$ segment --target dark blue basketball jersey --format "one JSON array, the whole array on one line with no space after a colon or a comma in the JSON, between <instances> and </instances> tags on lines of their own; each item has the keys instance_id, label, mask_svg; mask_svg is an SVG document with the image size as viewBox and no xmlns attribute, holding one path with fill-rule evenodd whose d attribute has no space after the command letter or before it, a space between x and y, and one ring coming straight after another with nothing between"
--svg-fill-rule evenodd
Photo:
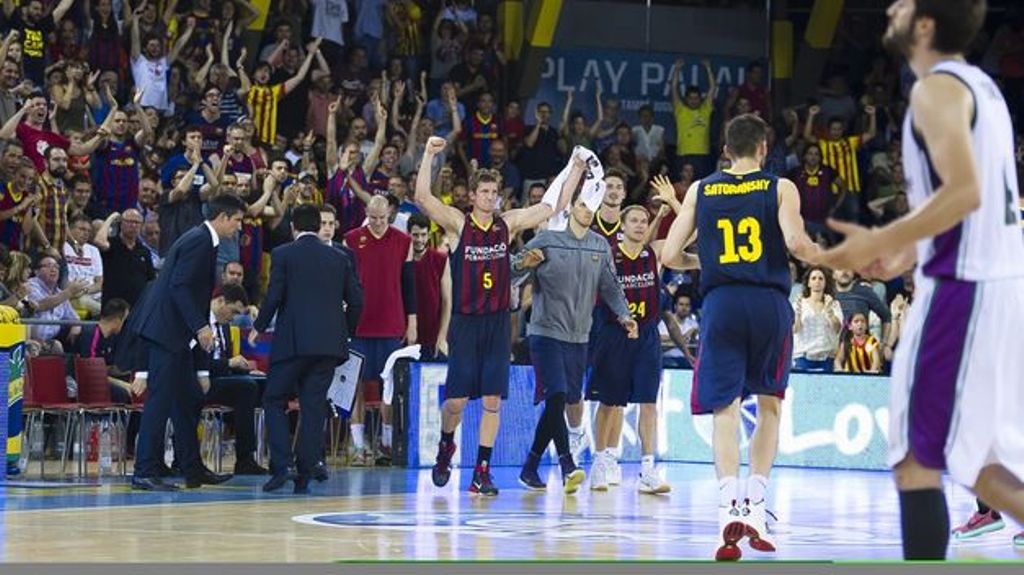
<instances>
[{"instance_id":1,"label":"dark blue basketball jersey","mask_svg":"<svg viewBox=\"0 0 1024 575\"><path fill-rule=\"evenodd\" d=\"M791 283L784 238L778 223L778 205L777 178L763 171L741 174L719 171L702 180L697 191L696 215L701 273L701 290L702 296L720 285L739 284L778 288L788 295Z\"/></svg>"}]
</instances>

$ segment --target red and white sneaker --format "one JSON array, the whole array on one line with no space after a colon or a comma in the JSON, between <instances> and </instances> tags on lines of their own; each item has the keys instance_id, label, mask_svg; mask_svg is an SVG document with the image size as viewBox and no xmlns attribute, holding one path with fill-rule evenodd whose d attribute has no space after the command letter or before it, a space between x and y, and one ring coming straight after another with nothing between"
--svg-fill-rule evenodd
<instances>
[{"instance_id":1,"label":"red and white sneaker","mask_svg":"<svg viewBox=\"0 0 1024 575\"><path fill-rule=\"evenodd\" d=\"M739 509L734 502L728 507L719 506L718 511L719 526L722 542L715 554L715 561L737 561L741 558L742 554L738 544L747 533L747 525L742 521Z\"/></svg>"},{"instance_id":2,"label":"red and white sneaker","mask_svg":"<svg viewBox=\"0 0 1024 575\"><path fill-rule=\"evenodd\" d=\"M1021 533L1016 534L1013 538L1013 545L1020 548L1024 548L1024 531L1019 532Z\"/></svg>"},{"instance_id":3,"label":"red and white sneaker","mask_svg":"<svg viewBox=\"0 0 1024 575\"><path fill-rule=\"evenodd\" d=\"M469 488L470 493L493 497L498 495L498 489L493 483L489 470L489 466L486 462L477 466L475 469L472 482Z\"/></svg>"},{"instance_id":4,"label":"red and white sneaker","mask_svg":"<svg viewBox=\"0 0 1024 575\"><path fill-rule=\"evenodd\" d=\"M969 520L964 524L953 529L952 534L953 538L958 540L974 538L984 534L1000 530L1004 528L1005 524L1001 517L997 518L994 510L989 510L987 513L981 513L975 512Z\"/></svg>"},{"instance_id":5,"label":"red and white sneaker","mask_svg":"<svg viewBox=\"0 0 1024 575\"><path fill-rule=\"evenodd\" d=\"M438 451L435 464L432 469L432 481L436 487L443 487L448 483L451 473L452 468L451 461L456 450L456 446L454 442L447 443L443 441L438 444Z\"/></svg>"},{"instance_id":6,"label":"red and white sneaker","mask_svg":"<svg viewBox=\"0 0 1024 575\"><path fill-rule=\"evenodd\" d=\"M750 546L757 551L766 552L775 552L776 550L774 543L768 539L766 501L763 499L756 503L751 503L749 499L745 499L742 507L740 510L741 517L747 527L747 534Z\"/></svg>"}]
</instances>

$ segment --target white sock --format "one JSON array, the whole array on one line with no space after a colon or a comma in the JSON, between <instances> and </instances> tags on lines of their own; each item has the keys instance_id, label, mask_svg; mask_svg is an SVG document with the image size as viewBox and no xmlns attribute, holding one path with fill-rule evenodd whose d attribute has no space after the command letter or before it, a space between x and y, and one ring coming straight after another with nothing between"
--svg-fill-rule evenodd
<instances>
[{"instance_id":1,"label":"white sock","mask_svg":"<svg viewBox=\"0 0 1024 575\"><path fill-rule=\"evenodd\" d=\"M606 459L610 463L617 463L617 457L616 459L614 448L609 447L604 450Z\"/></svg>"},{"instance_id":2,"label":"white sock","mask_svg":"<svg viewBox=\"0 0 1024 575\"><path fill-rule=\"evenodd\" d=\"M738 478L734 476L729 476L719 479L719 507L731 507L738 499Z\"/></svg>"},{"instance_id":3,"label":"white sock","mask_svg":"<svg viewBox=\"0 0 1024 575\"><path fill-rule=\"evenodd\" d=\"M365 424L358 424L352 423L350 427L353 445L356 449L361 450L365 449L365 443L364 432Z\"/></svg>"},{"instance_id":4,"label":"white sock","mask_svg":"<svg viewBox=\"0 0 1024 575\"><path fill-rule=\"evenodd\" d=\"M642 468L642 472L647 473L653 472L655 467L655 457L652 455L644 455L641 460Z\"/></svg>"},{"instance_id":5,"label":"white sock","mask_svg":"<svg viewBox=\"0 0 1024 575\"><path fill-rule=\"evenodd\" d=\"M393 426L390 424L382 424L382 443L384 447L390 448L392 444L392 440Z\"/></svg>"},{"instance_id":6,"label":"white sock","mask_svg":"<svg viewBox=\"0 0 1024 575\"><path fill-rule=\"evenodd\" d=\"M570 434L579 435L583 434L583 426L581 425L578 427L574 427L570 425L568 426Z\"/></svg>"},{"instance_id":7,"label":"white sock","mask_svg":"<svg viewBox=\"0 0 1024 575\"><path fill-rule=\"evenodd\" d=\"M753 504L763 501L767 490L768 478L764 476L756 474L752 474L748 477L747 484L747 489L746 498Z\"/></svg>"}]
</instances>

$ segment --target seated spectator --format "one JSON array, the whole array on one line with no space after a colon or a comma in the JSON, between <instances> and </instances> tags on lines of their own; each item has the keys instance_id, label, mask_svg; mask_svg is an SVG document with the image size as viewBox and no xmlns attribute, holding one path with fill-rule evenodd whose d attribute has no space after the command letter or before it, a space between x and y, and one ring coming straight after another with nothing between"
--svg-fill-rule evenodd
<instances>
[{"instance_id":1,"label":"seated spectator","mask_svg":"<svg viewBox=\"0 0 1024 575\"><path fill-rule=\"evenodd\" d=\"M695 343L698 335L699 325L696 315L691 312L692 308L691 298L688 294L676 293L674 300L674 309L670 311L666 310L662 315L662 320L659 324L659 334L662 342L663 356L670 363L674 363L683 367L690 367L694 365L696 360L696 348Z\"/></svg>"},{"instance_id":2,"label":"seated spectator","mask_svg":"<svg viewBox=\"0 0 1024 575\"><path fill-rule=\"evenodd\" d=\"M97 247L89 243L93 236L93 228L89 217L83 213L79 213L70 220L70 230L63 247L63 254L68 270L68 281L84 283L87 287L86 292L71 302L73 307L86 319L100 314L103 282L103 268L102 257Z\"/></svg>"},{"instance_id":3,"label":"seated spectator","mask_svg":"<svg viewBox=\"0 0 1024 575\"><path fill-rule=\"evenodd\" d=\"M123 300L115 298L107 301L99 315L98 324L84 326L72 350L76 356L84 358L103 358L107 363L109 375L108 379L111 386L111 396L114 403L131 404L131 386L128 375L115 366L115 352L118 336L123 328L129 312L129 304Z\"/></svg>"},{"instance_id":4,"label":"seated spectator","mask_svg":"<svg viewBox=\"0 0 1024 575\"><path fill-rule=\"evenodd\" d=\"M856 311L851 317L840 339L840 344L836 356L834 366L836 372L857 373L881 373L882 363L881 347L878 339L867 332L868 322L866 314Z\"/></svg>"},{"instance_id":5,"label":"seated spectator","mask_svg":"<svg viewBox=\"0 0 1024 575\"><path fill-rule=\"evenodd\" d=\"M842 326L842 308L835 298L830 275L827 270L819 267L811 267L804 273L802 295L794 302L793 351L794 367L803 371L822 372L831 372L839 343L839 336Z\"/></svg>"},{"instance_id":6,"label":"seated spectator","mask_svg":"<svg viewBox=\"0 0 1024 575\"><path fill-rule=\"evenodd\" d=\"M861 313L870 320L870 313L873 312L881 322L880 330L876 336L883 344L883 352L887 354L891 352L890 330L891 326L891 311L880 296L873 289L870 284L857 280L856 276L851 270L833 270L833 276L836 292L836 298L842 307L844 322L848 324L852 319L855 313Z\"/></svg>"},{"instance_id":7,"label":"seated spectator","mask_svg":"<svg viewBox=\"0 0 1024 575\"><path fill-rule=\"evenodd\" d=\"M33 319L48 321L65 321L74 322L80 320L70 302L86 292L90 284L79 281L70 281L63 290L58 285L60 265L56 259L50 256L45 256L38 261L35 272L35 276L29 279L27 299L35 305ZM30 330L30 338L39 341L43 346L43 353L62 354L65 348L64 344L74 339L80 331L80 326L56 325L35 325Z\"/></svg>"},{"instance_id":8,"label":"seated spectator","mask_svg":"<svg viewBox=\"0 0 1024 575\"><path fill-rule=\"evenodd\" d=\"M14 251L9 253L4 264L5 270L2 278L3 286L2 292L5 297L0 303L13 307L18 311L21 317L31 317L35 312L35 304L27 298L28 292L28 281L31 277L32 269L30 258L22 252Z\"/></svg>"}]
</instances>

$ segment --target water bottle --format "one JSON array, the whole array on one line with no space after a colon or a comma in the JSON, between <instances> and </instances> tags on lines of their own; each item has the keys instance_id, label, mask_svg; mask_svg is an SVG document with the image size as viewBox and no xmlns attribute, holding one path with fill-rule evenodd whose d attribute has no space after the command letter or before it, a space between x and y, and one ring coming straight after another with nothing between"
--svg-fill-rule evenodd
<instances>
[{"instance_id":1,"label":"water bottle","mask_svg":"<svg viewBox=\"0 0 1024 575\"><path fill-rule=\"evenodd\" d=\"M100 476L109 475L112 471L112 432L109 421L104 421L100 432L99 445L99 472Z\"/></svg>"},{"instance_id":2,"label":"water bottle","mask_svg":"<svg viewBox=\"0 0 1024 575\"><path fill-rule=\"evenodd\" d=\"M42 417L38 417L33 420L30 431L31 437L30 453L32 457L42 457L43 453L45 436Z\"/></svg>"}]
</instances>

